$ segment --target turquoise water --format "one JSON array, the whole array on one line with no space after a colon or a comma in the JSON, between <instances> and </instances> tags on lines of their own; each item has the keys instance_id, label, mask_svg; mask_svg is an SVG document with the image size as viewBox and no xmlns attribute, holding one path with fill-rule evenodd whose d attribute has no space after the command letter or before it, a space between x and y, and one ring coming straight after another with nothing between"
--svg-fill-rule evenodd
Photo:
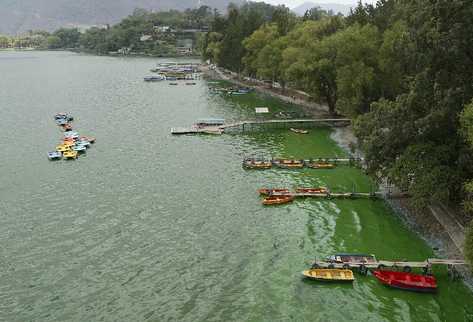
<instances>
[{"instance_id":1,"label":"turquoise water","mask_svg":"<svg viewBox=\"0 0 473 322\"><path fill-rule=\"evenodd\" d=\"M199 117L222 117L231 120L253 117L254 107L264 104L272 109L293 111L294 107L255 96L228 99L218 95L211 95L204 79L195 86L170 86L166 83L145 83L141 80L156 63L154 59L131 59L89 56L62 52L0 52L0 59L0 252L0 320L11 321L414 321L467 321L472 319L472 296L461 283L448 281L446 270L436 270L439 284L439 294L416 294L386 288L370 276L358 276L353 285L319 284L301 278L301 271L310 265L315 256L322 257L340 251L376 253L377 258L423 260L433 254L426 244L403 226L382 201L360 200L297 200L293 204L276 207L263 207L255 190L262 187L328 186L334 191L370 191L372 183L359 169L346 167L329 170L288 171L284 170L244 171L240 165L246 156L307 157L322 155L345 155L330 138L330 129L322 128L300 135L284 130L216 136L170 136L170 127L189 125ZM62 110L75 116L74 126L82 134L97 137L97 143L76 161L49 162L45 154L56 146L61 135L51 116Z\"/></svg>"}]
</instances>

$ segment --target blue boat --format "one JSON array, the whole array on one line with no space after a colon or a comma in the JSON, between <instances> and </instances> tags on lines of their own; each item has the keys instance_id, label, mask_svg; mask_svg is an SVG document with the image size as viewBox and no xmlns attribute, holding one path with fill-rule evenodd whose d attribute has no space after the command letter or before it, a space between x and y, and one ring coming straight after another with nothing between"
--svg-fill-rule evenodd
<instances>
[{"instance_id":1,"label":"blue boat","mask_svg":"<svg viewBox=\"0 0 473 322\"><path fill-rule=\"evenodd\" d=\"M149 82L154 82L161 81L165 80L165 77L161 76L146 76L148 77L144 77L144 81Z\"/></svg>"},{"instance_id":2,"label":"blue boat","mask_svg":"<svg viewBox=\"0 0 473 322\"><path fill-rule=\"evenodd\" d=\"M54 151L52 152L48 152L48 159L51 160L58 160L62 158L62 153L60 152Z\"/></svg>"},{"instance_id":3,"label":"blue boat","mask_svg":"<svg viewBox=\"0 0 473 322\"><path fill-rule=\"evenodd\" d=\"M64 137L68 138L72 138L74 139L79 138L79 133L78 133L74 131L68 131L64 132Z\"/></svg>"},{"instance_id":4,"label":"blue boat","mask_svg":"<svg viewBox=\"0 0 473 322\"><path fill-rule=\"evenodd\" d=\"M66 125L68 123L67 119L59 119L55 121L57 122L56 123L59 125Z\"/></svg>"}]
</instances>

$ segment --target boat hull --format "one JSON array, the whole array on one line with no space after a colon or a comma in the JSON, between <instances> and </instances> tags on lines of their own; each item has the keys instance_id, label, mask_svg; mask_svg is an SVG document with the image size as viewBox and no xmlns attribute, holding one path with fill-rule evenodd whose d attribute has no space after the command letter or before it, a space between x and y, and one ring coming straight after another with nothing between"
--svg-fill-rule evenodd
<instances>
[{"instance_id":1,"label":"boat hull","mask_svg":"<svg viewBox=\"0 0 473 322\"><path fill-rule=\"evenodd\" d=\"M373 275L383 284L389 287L409 291L427 293L431 293L436 292L437 288L437 284L435 278L432 276L426 276L417 274L400 272L390 271L377 270L373 271Z\"/></svg>"},{"instance_id":2,"label":"boat hull","mask_svg":"<svg viewBox=\"0 0 473 322\"><path fill-rule=\"evenodd\" d=\"M312 280L323 282L335 282L350 283L354 281L354 276L352 270L342 269L311 269L302 272L303 276Z\"/></svg>"},{"instance_id":3,"label":"boat hull","mask_svg":"<svg viewBox=\"0 0 473 322\"><path fill-rule=\"evenodd\" d=\"M265 198L262 203L264 204L262 205L277 205L289 203L293 201L294 199L294 197L290 196L275 196L271 197L272 196Z\"/></svg>"}]
</instances>

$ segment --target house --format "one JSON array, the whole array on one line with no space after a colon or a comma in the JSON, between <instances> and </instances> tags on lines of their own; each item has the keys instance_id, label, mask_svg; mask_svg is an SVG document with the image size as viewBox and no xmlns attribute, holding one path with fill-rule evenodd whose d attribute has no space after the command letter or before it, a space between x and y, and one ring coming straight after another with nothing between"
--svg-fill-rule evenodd
<instances>
[{"instance_id":1,"label":"house","mask_svg":"<svg viewBox=\"0 0 473 322\"><path fill-rule=\"evenodd\" d=\"M140 37L140 41L143 42L147 41L152 40L152 36L150 35L143 35Z\"/></svg>"},{"instance_id":2,"label":"house","mask_svg":"<svg viewBox=\"0 0 473 322\"><path fill-rule=\"evenodd\" d=\"M162 33L173 32L172 28L171 27L166 25L161 25L163 26L154 26L154 28L158 33Z\"/></svg>"}]
</instances>

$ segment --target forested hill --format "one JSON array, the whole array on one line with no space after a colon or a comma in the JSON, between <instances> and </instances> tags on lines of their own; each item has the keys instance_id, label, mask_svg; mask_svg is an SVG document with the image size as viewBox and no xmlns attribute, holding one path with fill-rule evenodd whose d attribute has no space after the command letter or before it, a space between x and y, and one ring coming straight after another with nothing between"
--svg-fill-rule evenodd
<instances>
[{"instance_id":1,"label":"forested hill","mask_svg":"<svg viewBox=\"0 0 473 322\"><path fill-rule=\"evenodd\" d=\"M199 7L199 0L83 0L0 0L0 34L8 34L12 35L24 32L28 30L41 30L52 31L62 27L69 27L111 24L117 23L122 19L130 14L136 8L141 8L149 10L168 10L172 9L183 10L190 8L194 8ZM224 11L230 2L236 3L240 3L242 0L201 0L200 4L204 5Z\"/></svg>"}]
</instances>

